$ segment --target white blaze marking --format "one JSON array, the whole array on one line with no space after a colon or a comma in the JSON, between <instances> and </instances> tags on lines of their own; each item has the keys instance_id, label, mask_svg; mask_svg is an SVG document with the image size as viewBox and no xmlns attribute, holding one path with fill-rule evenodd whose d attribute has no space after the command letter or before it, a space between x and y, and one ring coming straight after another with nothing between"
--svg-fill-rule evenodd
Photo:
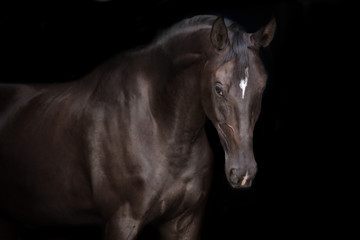
<instances>
[{"instance_id":1,"label":"white blaze marking","mask_svg":"<svg viewBox=\"0 0 360 240\"><path fill-rule=\"evenodd\" d=\"M245 185L248 178L249 177L248 172L249 171L247 171L241 183L241 186L244 186Z\"/></svg>"},{"instance_id":2,"label":"white blaze marking","mask_svg":"<svg viewBox=\"0 0 360 240\"><path fill-rule=\"evenodd\" d=\"M241 79L240 83L239 85L242 90L242 99L244 99L245 92L246 86L247 88L248 78L248 67L246 67L245 72L245 79Z\"/></svg>"}]
</instances>

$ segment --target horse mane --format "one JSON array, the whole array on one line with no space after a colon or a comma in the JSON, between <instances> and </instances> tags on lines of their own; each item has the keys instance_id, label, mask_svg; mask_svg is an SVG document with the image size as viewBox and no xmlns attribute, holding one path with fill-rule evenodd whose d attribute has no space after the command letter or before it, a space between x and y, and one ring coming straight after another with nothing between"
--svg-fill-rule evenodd
<instances>
[{"instance_id":1,"label":"horse mane","mask_svg":"<svg viewBox=\"0 0 360 240\"><path fill-rule=\"evenodd\" d=\"M161 34L160 34L156 40L156 42L161 42L165 41L174 36L185 32L191 32L196 31L202 29L210 29L217 16L211 15L200 15L184 19L181 21L175 24Z\"/></svg>"},{"instance_id":2,"label":"horse mane","mask_svg":"<svg viewBox=\"0 0 360 240\"><path fill-rule=\"evenodd\" d=\"M246 32L244 28L235 22L229 19L225 18L225 25L227 26L232 49L225 54L224 58L219 64L221 65L226 62L232 59L236 56L238 56L239 62L240 71L244 74L246 66L248 66L248 61L246 52L248 45L244 35ZM215 20L219 17L215 15L198 15L193 17L184 19L163 32L155 40L155 45L162 44L171 38L179 34L185 33L189 33L197 31L203 29L211 29Z\"/></svg>"},{"instance_id":3,"label":"horse mane","mask_svg":"<svg viewBox=\"0 0 360 240\"><path fill-rule=\"evenodd\" d=\"M214 15L198 15L193 17L184 19L177 23L176 23L168 29L163 32L157 37L155 42L162 42L167 40L170 38L182 33L189 32L193 32L202 29L211 29L214 22L218 16ZM235 23L228 19L224 19L226 24L228 28L229 27Z\"/></svg>"}]
</instances>

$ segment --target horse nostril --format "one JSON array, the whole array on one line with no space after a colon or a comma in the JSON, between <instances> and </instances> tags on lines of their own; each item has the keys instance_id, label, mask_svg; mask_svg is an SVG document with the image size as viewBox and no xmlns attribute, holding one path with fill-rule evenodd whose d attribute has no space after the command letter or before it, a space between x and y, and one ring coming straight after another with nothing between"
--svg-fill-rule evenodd
<instances>
[{"instance_id":1,"label":"horse nostril","mask_svg":"<svg viewBox=\"0 0 360 240\"><path fill-rule=\"evenodd\" d=\"M233 167L230 171L230 179L231 183L236 184L238 184L240 180L240 177L238 175L238 170L234 168Z\"/></svg>"}]
</instances>

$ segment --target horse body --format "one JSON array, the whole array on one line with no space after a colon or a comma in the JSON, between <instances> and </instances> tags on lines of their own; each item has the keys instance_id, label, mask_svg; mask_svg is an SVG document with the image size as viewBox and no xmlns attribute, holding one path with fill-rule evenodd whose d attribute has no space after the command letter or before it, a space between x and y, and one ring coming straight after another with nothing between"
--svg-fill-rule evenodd
<instances>
[{"instance_id":1,"label":"horse body","mask_svg":"<svg viewBox=\"0 0 360 240\"><path fill-rule=\"evenodd\" d=\"M196 202L203 201L209 182L211 164L210 151L203 128L205 116L200 110L200 122L193 122L189 117L190 104L180 112L179 108L166 109L166 119L159 111L164 105L161 98L157 99L158 94L171 94L162 89L158 93L156 84L151 90L148 81L165 81L167 76L157 79L146 72L128 76L138 68L142 69L141 62L147 65L152 62L147 59L146 53L142 52L142 61L135 66L130 63L135 56L125 56L120 61L126 61L126 67L110 69L106 64L104 69L100 68L79 82L48 86L16 85L4 87L2 91L12 92L11 98L19 111L2 112L1 154L6 152L7 156L1 155L1 159L9 159L13 161L2 161L0 178L2 193L9 197L0 205L13 216L21 216L30 223L47 224L52 221L57 224L100 222L111 218L114 212L131 212L127 217L140 222L140 220L153 221L153 215L164 216L168 209L179 209L166 217L180 213ZM189 78L174 78L174 84L185 84L186 79L195 82L199 82ZM157 49L147 52L150 58ZM117 89L116 94L108 90ZM177 122L173 122L171 118L178 118ZM34 211L38 219L33 219ZM119 76L114 82L114 75ZM168 67L176 69L177 65ZM169 75L177 75L170 71ZM193 98L185 100L191 102Z\"/></svg>"},{"instance_id":2,"label":"horse body","mask_svg":"<svg viewBox=\"0 0 360 240\"><path fill-rule=\"evenodd\" d=\"M87 215L88 209L91 209L91 189L88 183L85 154L81 148L81 137L83 129L81 122L81 114L75 110L71 112L69 106L75 107L74 103L79 101L65 96L67 91L61 88L55 91L54 86L41 86L40 88L35 86L18 85L4 87L12 90L13 108L1 113L1 161L0 165L1 209L11 216L15 216L21 218L16 220L32 223L47 223L52 221L60 223L76 221L76 217L66 214L75 209L80 212L79 217L84 214L84 219L89 219Z\"/></svg>"},{"instance_id":3,"label":"horse body","mask_svg":"<svg viewBox=\"0 0 360 240\"><path fill-rule=\"evenodd\" d=\"M215 41L209 41L209 36L218 33L210 23L194 30L172 33L143 49L123 54L105 63L80 80L72 83L48 85L5 85L0 87L2 102L0 109L0 214L27 224L43 225L70 224L103 224L105 228L105 239L133 239L141 228L148 223L158 223L163 239L193 239L198 237L201 218L210 184L212 156L204 128L206 116L214 122L215 114L206 109L213 98L206 93L208 78L220 77L234 71L228 60L219 67L220 59L224 59L224 53L213 47ZM236 188L240 185L235 167L231 168L229 180ZM246 170L248 175L242 180L241 185L250 184L254 175L253 170ZM220 138L227 137L230 129L224 130L222 122L213 124L220 129ZM222 141L226 153L233 148L228 139ZM212 22L217 18L211 17Z\"/></svg>"}]
</instances>

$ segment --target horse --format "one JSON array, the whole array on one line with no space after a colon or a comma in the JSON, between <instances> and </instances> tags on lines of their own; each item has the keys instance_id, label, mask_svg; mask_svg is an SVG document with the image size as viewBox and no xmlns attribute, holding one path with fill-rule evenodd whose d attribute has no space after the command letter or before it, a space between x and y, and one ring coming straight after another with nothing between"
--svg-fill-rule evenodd
<instances>
[{"instance_id":1,"label":"horse","mask_svg":"<svg viewBox=\"0 0 360 240\"><path fill-rule=\"evenodd\" d=\"M152 224L156 226L162 239L197 239L200 235L201 221L211 182L213 156L204 127L206 121L210 120L217 132L225 154L225 175L232 188L250 188L257 171L252 145L254 127L260 112L263 91L266 85L267 74L259 55L260 48L267 47L272 41L277 24L274 18L256 32L248 33L237 23L219 16L201 15L180 21L162 33L147 46L119 54L106 61L77 81L49 84L0 84L0 224L21 223L25 226L77 226L91 224L102 226L104 240L134 239L145 226Z\"/></svg>"}]
</instances>

